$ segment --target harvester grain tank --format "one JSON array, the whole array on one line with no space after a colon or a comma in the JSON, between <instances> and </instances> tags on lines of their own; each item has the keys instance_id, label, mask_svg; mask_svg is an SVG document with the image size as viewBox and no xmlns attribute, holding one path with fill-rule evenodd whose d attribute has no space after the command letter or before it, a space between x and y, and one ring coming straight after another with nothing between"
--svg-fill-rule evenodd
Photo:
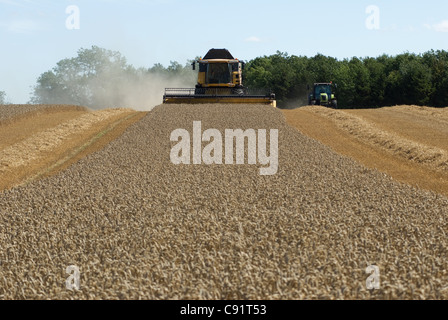
<instances>
[{"instance_id":1,"label":"harvester grain tank","mask_svg":"<svg viewBox=\"0 0 448 320\"><path fill-rule=\"evenodd\" d=\"M245 62L234 58L227 49L211 49L202 59L195 61L192 65L194 70L198 69L198 80L195 88L167 88L163 97L163 103L168 104L182 104L219 103L252 104L268 104L276 107L275 94L269 90L263 89L252 89L244 86L242 76Z\"/></svg>"}]
</instances>

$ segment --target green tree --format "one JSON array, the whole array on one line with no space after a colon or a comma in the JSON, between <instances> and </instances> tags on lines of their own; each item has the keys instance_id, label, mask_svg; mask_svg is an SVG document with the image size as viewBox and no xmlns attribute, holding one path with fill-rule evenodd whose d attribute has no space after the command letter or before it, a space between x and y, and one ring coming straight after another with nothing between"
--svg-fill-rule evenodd
<instances>
[{"instance_id":1,"label":"green tree","mask_svg":"<svg viewBox=\"0 0 448 320\"><path fill-rule=\"evenodd\" d=\"M424 64L419 61L421 59L413 59L405 63L400 66L400 71L402 78L402 92L405 92L402 100L404 104L413 104L420 105L424 106L428 104L433 91L432 82L432 76L430 68Z\"/></svg>"},{"instance_id":2,"label":"green tree","mask_svg":"<svg viewBox=\"0 0 448 320\"><path fill-rule=\"evenodd\" d=\"M47 104L58 103L83 105L94 108L99 108L107 106L113 106L116 101L117 90L113 90L119 88L120 83L127 80L123 78L129 73L134 72L126 63L126 59L119 53L94 46L90 49L79 49L77 57L69 59L64 59L58 62L56 67L52 70L44 73L38 78L32 97L31 102Z\"/></svg>"},{"instance_id":3,"label":"green tree","mask_svg":"<svg viewBox=\"0 0 448 320\"><path fill-rule=\"evenodd\" d=\"M325 56L321 54L318 54L308 60L307 72L309 73L311 79L315 82L328 82L332 81L335 75L335 72L337 68L337 59L330 57Z\"/></svg>"},{"instance_id":4,"label":"green tree","mask_svg":"<svg viewBox=\"0 0 448 320\"><path fill-rule=\"evenodd\" d=\"M185 65L181 65L180 63L175 61L171 61L169 66L166 69L162 64L158 63L154 64L152 67L147 70L147 74L152 75L156 75L166 80L189 83L192 87L197 81L197 71L195 72L193 71L192 66L193 61L200 59L198 58L195 60L189 60Z\"/></svg>"},{"instance_id":5,"label":"green tree","mask_svg":"<svg viewBox=\"0 0 448 320\"><path fill-rule=\"evenodd\" d=\"M365 65L364 65L363 61L355 57L349 61L350 76L354 85L354 89L352 93L351 103L350 107L359 107L364 108L372 105L371 93L370 82L370 75L369 71Z\"/></svg>"},{"instance_id":6,"label":"green tree","mask_svg":"<svg viewBox=\"0 0 448 320\"><path fill-rule=\"evenodd\" d=\"M386 80L385 64L383 63L389 58L385 55L375 58L367 58L363 60L364 64L367 69L369 73L370 83L370 98L367 104L372 107L379 107L384 105L385 96Z\"/></svg>"},{"instance_id":7,"label":"green tree","mask_svg":"<svg viewBox=\"0 0 448 320\"><path fill-rule=\"evenodd\" d=\"M196 81L194 72L191 67L191 61L188 65L183 66L177 62L173 62L166 68L160 64L156 64L151 68L141 68L137 69L127 63L126 59L118 52L94 46L90 49L80 49L76 57L59 61L55 68L42 74L38 79L32 95L31 103L54 104L70 104L83 105L95 109L107 107L133 107L137 104L149 106L148 101L160 101L163 94L164 85L169 86L183 84L194 86Z\"/></svg>"},{"instance_id":8,"label":"green tree","mask_svg":"<svg viewBox=\"0 0 448 320\"><path fill-rule=\"evenodd\" d=\"M286 107L296 107L306 105L308 102L308 95L309 93L307 88L309 84L313 83L314 79L312 75L307 71L309 60L307 57L301 56L291 56L289 60L290 69L294 71L294 75L287 95L288 101Z\"/></svg>"},{"instance_id":9,"label":"green tree","mask_svg":"<svg viewBox=\"0 0 448 320\"><path fill-rule=\"evenodd\" d=\"M355 85L353 77L351 76L351 72L349 60L345 59L345 60L339 62L336 66L334 73L334 81L336 85L337 83L336 97L338 101L338 106L344 108L348 107L352 107L355 103L355 94L354 96L355 89Z\"/></svg>"},{"instance_id":10,"label":"green tree","mask_svg":"<svg viewBox=\"0 0 448 320\"><path fill-rule=\"evenodd\" d=\"M278 52L271 57L271 62L273 67L271 71L271 82L269 88L274 91L277 95L280 104L284 104L285 106L289 103L290 99L290 95L294 87L296 80L297 74L291 65L290 58L287 53Z\"/></svg>"},{"instance_id":11,"label":"green tree","mask_svg":"<svg viewBox=\"0 0 448 320\"><path fill-rule=\"evenodd\" d=\"M307 96L307 85L315 80L315 75L309 72L309 59L305 57L290 56L286 53L278 51L273 55L256 58L248 63L244 76L246 86L256 88L264 88L271 89L276 95L277 102L279 107L292 107L306 104Z\"/></svg>"},{"instance_id":12,"label":"green tree","mask_svg":"<svg viewBox=\"0 0 448 320\"><path fill-rule=\"evenodd\" d=\"M267 88L271 86L272 80L272 62L270 57L260 57L248 62L244 71L243 78L243 84L248 87L261 88Z\"/></svg>"},{"instance_id":13,"label":"green tree","mask_svg":"<svg viewBox=\"0 0 448 320\"><path fill-rule=\"evenodd\" d=\"M385 105L396 105L403 104L404 102L403 98L405 94L403 86L400 84L403 82L401 73L397 70L393 70L388 74L386 78L385 99Z\"/></svg>"},{"instance_id":14,"label":"green tree","mask_svg":"<svg viewBox=\"0 0 448 320\"><path fill-rule=\"evenodd\" d=\"M407 61L407 55L400 55L393 57L389 57L384 60L386 78L385 81L385 94L384 105L396 105L403 104L403 98L405 94L404 90L404 86L402 84L403 80L403 76L400 70L400 66Z\"/></svg>"},{"instance_id":15,"label":"green tree","mask_svg":"<svg viewBox=\"0 0 448 320\"><path fill-rule=\"evenodd\" d=\"M431 69L428 65L424 63L425 59L415 54L405 53L392 58L388 59L386 63L386 71L387 75L386 79L385 102L388 105L410 104L423 105L429 105L434 91L433 84L433 78Z\"/></svg>"},{"instance_id":16,"label":"green tree","mask_svg":"<svg viewBox=\"0 0 448 320\"><path fill-rule=\"evenodd\" d=\"M154 66L148 69L148 73L159 74L165 74L167 73L167 69L161 64L159 63L157 63L153 65Z\"/></svg>"},{"instance_id":17,"label":"green tree","mask_svg":"<svg viewBox=\"0 0 448 320\"><path fill-rule=\"evenodd\" d=\"M432 94L430 100L430 105L437 107L448 107L448 52L444 51L436 51L432 50L424 54L422 58L425 65L431 68L433 89Z\"/></svg>"}]
</instances>

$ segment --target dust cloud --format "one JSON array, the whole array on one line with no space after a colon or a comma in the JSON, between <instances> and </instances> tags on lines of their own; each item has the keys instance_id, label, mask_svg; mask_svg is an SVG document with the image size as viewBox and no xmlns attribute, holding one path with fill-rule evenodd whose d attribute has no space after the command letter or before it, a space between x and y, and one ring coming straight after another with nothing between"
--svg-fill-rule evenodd
<instances>
[{"instance_id":1,"label":"dust cloud","mask_svg":"<svg viewBox=\"0 0 448 320\"><path fill-rule=\"evenodd\" d=\"M307 96L303 96L297 98L289 99L278 104L280 109L286 109L290 110L295 109L309 105L308 104L308 100Z\"/></svg>"},{"instance_id":2,"label":"dust cloud","mask_svg":"<svg viewBox=\"0 0 448 320\"><path fill-rule=\"evenodd\" d=\"M116 76L111 79L106 75L100 76L90 81L88 86L91 93L91 100L89 107L93 109L116 108L129 108L138 111L150 111L156 106L163 103L163 97L166 88L194 88L196 81L196 77L193 73L186 76L177 77L154 73L147 73L136 76Z\"/></svg>"}]
</instances>

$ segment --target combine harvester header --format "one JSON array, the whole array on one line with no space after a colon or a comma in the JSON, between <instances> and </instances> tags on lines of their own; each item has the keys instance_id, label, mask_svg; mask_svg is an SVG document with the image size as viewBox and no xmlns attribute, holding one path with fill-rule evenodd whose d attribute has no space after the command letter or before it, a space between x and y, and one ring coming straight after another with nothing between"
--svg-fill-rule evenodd
<instances>
[{"instance_id":1,"label":"combine harvester header","mask_svg":"<svg viewBox=\"0 0 448 320\"><path fill-rule=\"evenodd\" d=\"M199 66L198 79L196 88L166 88L162 103L169 104L178 104L223 103L248 104L267 104L276 107L275 94L269 90L263 89L250 89L243 86L242 73L246 62L234 58L227 49L211 49L204 58L194 62L192 65L195 71L197 63Z\"/></svg>"}]
</instances>

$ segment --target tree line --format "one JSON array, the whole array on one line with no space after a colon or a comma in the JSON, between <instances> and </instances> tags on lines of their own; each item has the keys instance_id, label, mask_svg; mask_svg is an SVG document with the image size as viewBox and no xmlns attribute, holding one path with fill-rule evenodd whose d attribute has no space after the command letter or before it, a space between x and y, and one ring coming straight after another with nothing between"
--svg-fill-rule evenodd
<instances>
[{"instance_id":1,"label":"tree line","mask_svg":"<svg viewBox=\"0 0 448 320\"><path fill-rule=\"evenodd\" d=\"M448 107L448 52L431 50L423 54L404 53L394 56L384 55L374 58L353 58L341 60L319 54L313 57L297 56L279 52L270 56L258 57L247 62L243 77L246 86L254 88L270 88L276 95L279 107L295 107L307 104L308 86L316 82L332 82L337 84L336 94L339 106L347 108L358 108L377 107L406 104L439 107ZM191 67L192 60L183 65L173 61L167 68L158 63L149 68L135 68L119 53L94 46L90 49L79 49L77 57L59 61L55 68L44 73L39 77L32 93L31 103L52 104L78 104L96 108L125 105L126 101L124 91L143 92L147 87L154 84L154 80L160 85L183 85L193 87L197 80L197 73Z\"/></svg>"},{"instance_id":2,"label":"tree line","mask_svg":"<svg viewBox=\"0 0 448 320\"><path fill-rule=\"evenodd\" d=\"M132 107L136 104L144 103L160 92L151 91L155 86L159 90L164 86L185 84L191 86L195 84L196 77L191 67L192 60L185 65L173 61L167 68L158 63L149 68L136 68L128 63L126 59L121 53L94 46L90 49L79 49L77 57L60 60L53 69L44 73L37 79L37 83L32 92L31 103L36 104L70 104L87 106L95 109L111 107ZM162 100L161 95L157 102Z\"/></svg>"},{"instance_id":3,"label":"tree line","mask_svg":"<svg viewBox=\"0 0 448 320\"><path fill-rule=\"evenodd\" d=\"M246 84L255 87L269 87L275 92L280 106L287 107L307 103L307 86L317 82L332 82L337 84L336 95L340 106L348 108L358 108L377 107L406 104L439 107L448 107L448 51L429 51L423 54L404 53L396 56L383 55L376 58L354 58L341 60L319 54L313 57L295 56L280 52L270 56L259 57L249 62L245 73Z\"/></svg>"}]
</instances>

